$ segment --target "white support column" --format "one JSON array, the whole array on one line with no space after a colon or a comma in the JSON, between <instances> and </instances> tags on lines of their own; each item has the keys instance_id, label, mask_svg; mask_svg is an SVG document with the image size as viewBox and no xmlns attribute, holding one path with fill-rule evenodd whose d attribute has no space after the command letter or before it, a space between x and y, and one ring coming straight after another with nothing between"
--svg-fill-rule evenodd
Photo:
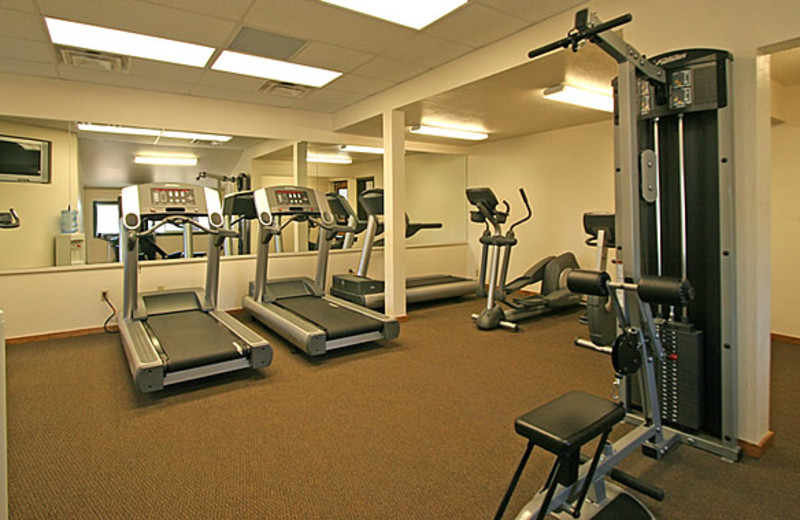
<instances>
[{"instance_id":1,"label":"white support column","mask_svg":"<svg viewBox=\"0 0 800 520\"><path fill-rule=\"evenodd\" d=\"M308 186L308 167L307 158L308 142L298 142L293 145L293 184L300 186ZM299 252L302 251L308 251L308 224L305 222L301 223L294 223L291 225L294 229L294 236L295 250Z\"/></svg>"},{"instance_id":2,"label":"white support column","mask_svg":"<svg viewBox=\"0 0 800 520\"><path fill-rule=\"evenodd\" d=\"M770 336L771 270L770 258L771 220L771 149L769 56L738 56L734 64L734 116L736 235L737 297L738 417L738 437L751 444L760 445L769 437L770 385L770 365L771 359Z\"/></svg>"},{"instance_id":3,"label":"white support column","mask_svg":"<svg viewBox=\"0 0 800 520\"><path fill-rule=\"evenodd\" d=\"M383 163L385 244L384 253L385 299L385 314L397 318L406 316L405 285L406 281L405 240L405 149L404 138L405 126L404 113L399 111L385 111L383 115L383 128L384 156Z\"/></svg>"}]
</instances>

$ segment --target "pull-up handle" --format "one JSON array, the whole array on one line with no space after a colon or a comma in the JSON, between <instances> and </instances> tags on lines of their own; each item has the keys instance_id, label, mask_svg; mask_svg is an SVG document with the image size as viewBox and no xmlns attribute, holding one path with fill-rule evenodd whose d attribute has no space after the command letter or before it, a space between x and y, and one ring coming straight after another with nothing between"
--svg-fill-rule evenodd
<instances>
[{"instance_id":1,"label":"pull-up handle","mask_svg":"<svg viewBox=\"0 0 800 520\"><path fill-rule=\"evenodd\" d=\"M563 48L572 47L573 51L577 51L581 43L585 40L589 40L598 34L630 22L632 19L632 14L627 14L593 26L587 26L589 16L588 9L584 9L576 13L576 25L568 34L565 38L530 51L527 56L531 59L551 52L558 49Z\"/></svg>"}]
</instances>

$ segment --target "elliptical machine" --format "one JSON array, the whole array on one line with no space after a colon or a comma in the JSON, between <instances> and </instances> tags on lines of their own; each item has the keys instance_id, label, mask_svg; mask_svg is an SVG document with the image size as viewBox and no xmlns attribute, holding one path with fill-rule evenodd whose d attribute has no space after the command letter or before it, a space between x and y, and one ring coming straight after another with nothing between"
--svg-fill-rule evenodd
<instances>
[{"instance_id":1,"label":"elliptical machine","mask_svg":"<svg viewBox=\"0 0 800 520\"><path fill-rule=\"evenodd\" d=\"M606 296L589 295L586 302L587 310L585 318L589 329L590 340L578 337L574 341L575 345L611 354L611 347L617 335L617 321L612 306L610 298ZM583 221L584 229L588 236L585 243L589 246L596 248L596 260L594 269L606 273L608 260L608 251L615 248L615 214L603 212L589 212L583 214Z\"/></svg>"},{"instance_id":2,"label":"elliptical machine","mask_svg":"<svg viewBox=\"0 0 800 520\"><path fill-rule=\"evenodd\" d=\"M524 189L520 188L519 192L527 211L526 216L510 225L507 232L503 233L502 227L507 221L510 214L510 207L507 201L503 201L504 209L498 209L498 199L489 187L466 189L467 199L478 209L470 212L471 221L484 224L486 228L480 239L482 251L478 290L478 296L487 298L486 306L480 313L471 315L479 329L490 330L502 327L515 332L519 331L519 321L547 313L565 310L579 305L581 299L566 287L566 276L571 270L579 268L577 260L571 252L544 258L535 264L520 276L506 284L512 247L518 244L513 229L530 219L532 212ZM540 294L509 300L508 295L541 281ZM511 309L504 310L500 303L504 304ZM488 269L489 273L488 288L486 281ZM500 257L503 251L502 268Z\"/></svg>"}]
</instances>

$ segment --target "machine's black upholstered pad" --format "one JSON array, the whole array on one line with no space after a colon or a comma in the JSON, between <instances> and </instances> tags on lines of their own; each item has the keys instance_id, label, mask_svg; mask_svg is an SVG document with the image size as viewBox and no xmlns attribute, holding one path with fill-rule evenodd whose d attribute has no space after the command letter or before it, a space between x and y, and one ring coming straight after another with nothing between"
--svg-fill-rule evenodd
<instances>
[{"instance_id":1,"label":"machine's black upholstered pad","mask_svg":"<svg viewBox=\"0 0 800 520\"><path fill-rule=\"evenodd\" d=\"M238 339L230 330L217 322L213 317L202 311L185 311L148 317L147 323L160 343L168 358L168 371L173 372L224 361L241 357L241 355L232 343Z\"/></svg>"},{"instance_id":2,"label":"machine's black upholstered pad","mask_svg":"<svg viewBox=\"0 0 800 520\"><path fill-rule=\"evenodd\" d=\"M465 278L449 275L433 275L429 276L416 277L407 279L406 284L406 288L412 288L435 285L439 285L462 282L466 280Z\"/></svg>"},{"instance_id":3,"label":"machine's black upholstered pad","mask_svg":"<svg viewBox=\"0 0 800 520\"><path fill-rule=\"evenodd\" d=\"M514 425L517 433L530 439L536 444L557 455L565 454L578 450L584 444L623 419L625 415L624 407L620 404L579 391L572 391L517 418Z\"/></svg>"},{"instance_id":4,"label":"machine's black upholstered pad","mask_svg":"<svg viewBox=\"0 0 800 520\"><path fill-rule=\"evenodd\" d=\"M302 296L293 298L284 298L274 302L278 305L317 325L326 331L329 340L382 330L383 326L382 322L360 313L315 296Z\"/></svg>"}]
</instances>

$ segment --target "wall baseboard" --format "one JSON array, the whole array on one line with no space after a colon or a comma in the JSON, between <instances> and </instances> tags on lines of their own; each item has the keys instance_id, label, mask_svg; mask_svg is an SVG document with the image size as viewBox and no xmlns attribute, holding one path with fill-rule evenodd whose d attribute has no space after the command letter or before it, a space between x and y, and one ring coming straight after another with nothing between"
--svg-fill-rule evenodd
<instances>
[{"instance_id":1,"label":"wall baseboard","mask_svg":"<svg viewBox=\"0 0 800 520\"><path fill-rule=\"evenodd\" d=\"M104 332L103 327L92 327L94 328L79 329L67 331L57 332L16 337L6 339L6 344L9 345L21 344L58 339L86 336L87 335L96 334ZM116 331L119 329L115 323L113 324L109 324L108 329L110 331Z\"/></svg>"},{"instance_id":2,"label":"wall baseboard","mask_svg":"<svg viewBox=\"0 0 800 520\"><path fill-rule=\"evenodd\" d=\"M772 445L774 442L774 431L769 431L759 443L755 444L740 440L739 443L743 451L744 455L756 458L761 458Z\"/></svg>"},{"instance_id":3,"label":"wall baseboard","mask_svg":"<svg viewBox=\"0 0 800 520\"><path fill-rule=\"evenodd\" d=\"M771 333L771 340L796 345L800 345L800 337L793 336L775 333Z\"/></svg>"}]
</instances>

